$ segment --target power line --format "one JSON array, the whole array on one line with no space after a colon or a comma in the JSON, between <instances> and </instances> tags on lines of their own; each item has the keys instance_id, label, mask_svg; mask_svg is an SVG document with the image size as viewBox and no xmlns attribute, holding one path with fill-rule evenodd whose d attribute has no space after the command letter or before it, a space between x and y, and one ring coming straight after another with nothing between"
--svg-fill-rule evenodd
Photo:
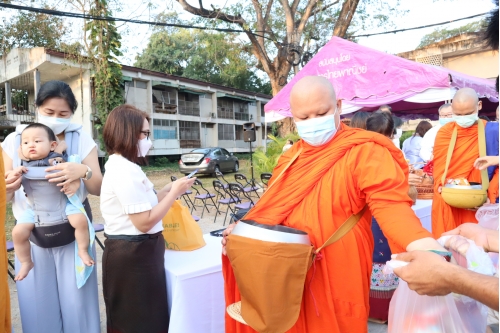
<instances>
[{"instance_id":1,"label":"power line","mask_svg":"<svg viewBox=\"0 0 500 333\"><path fill-rule=\"evenodd\" d=\"M483 14L479 14L448 21L439 23L431 24L423 26L416 27L396 30L377 33L365 34L352 36L352 38L359 37L367 37L377 35L381 35L395 33L413 30L416 30L431 27L447 24L454 22L465 20L477 17L483 16L488 14L490 13L481 13Z\"/></svg>"}]
</instances>

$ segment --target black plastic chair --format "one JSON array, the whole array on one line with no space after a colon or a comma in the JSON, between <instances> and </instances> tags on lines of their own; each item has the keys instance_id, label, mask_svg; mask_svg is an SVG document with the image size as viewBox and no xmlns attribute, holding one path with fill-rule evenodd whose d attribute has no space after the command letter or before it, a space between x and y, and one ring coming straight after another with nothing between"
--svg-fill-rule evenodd
<instances>
[{"instance_id":1,"label":"black plastic chair","mask_svg":"<svg viewBox=\"0 0 500 333\"><path fill-rule=\"evenodd\" d=\"M193 192L190 190L188 190L183 194L180 196L183 198L187 205L190 210L193 205L194 207L194 204L190 197L190 196ZM172 182L173 182L177 180L177 177L175 176L170 176ZM199 192L198 193L199 195Z\"/></svg>"},{"instance_id":2,"label":"black plastic chair","mask_svg":"<svg viewBox=\"0 0 500 333\"><path fill-rule=\"evenodd\" d=\"M218 212L223 212L219 210L221 204L222 205L226 205L227 209L226 207L224 222L223 224L224 226L227 218L227 216L228 212L231 211L232 215L236 213L235 209L230 206L240 203L240 199L233 197L229 191L225 189L223 183L218 180L214 180L213 183L214 190L218 193L218 196L223 199L216 200L218 204L217 207ZM214 223L216 222L217 214L216 214L214 219Z\"/></svg>"},{"instance_id":3,"label":"black plastic chair","mask_svg":"<svg viewBox=\"0 0 500 333\"><path fill-rule=\"evenodd\" d=\"M230 183L229 186L229 191L233 197L238 198L239 202L239 203L235 204L234 207L236 214L239 210L244 209L249 209L255 205L249 194L248 194L240 183ZM248 201L243 201L246 199Z\"/></svg>"},{"instance_id":4,"label":"black plastic chair","mask_svg":"<svg viewBox=\"0 0 500 333\"><path fill-rule=\"evenodd\" d=\"M259 187L255 185L253 181L249 181L246 176L240 173L236 173L234 176L237 183L239 183L243 188L246 193L255 193L258 198L260 198L260 197L256 191L260 188Z\"/></svg>"},{"instance_id":5,"label":"black plastic chair","mask_svg":"<svg viewBox=\"0 0 500 333\"><path fill-rule=\"evenodd\" d=\"M100 232L104 232L104 226L102 224L92 223L93 226L96 233ZM96 235L95 240L101 248L103 250L104 250L104 246Z\"/></svg>"},{"instance_id":6,"label":"black plastic chair","mask_svg":"<svg viewBox=\"0 0 500 333\"><path fill-rule=\"evenodd\" d=\"M15 281L15 275L14 277L15 272L15 267L13 263L8 258L8 264L12 269L14 272L14 273L11 272L9 267L7 267L7 271L12 280ZM11 252L14 251L14 245L12 241L7 241L6 244L6 248L7 252Z\"/></svg>"},{"instance_id":7,"label":"black plastic chair","mask_svg":"<svg viewBox=\"0 0 500 333\"><path fill-rule=\"evenodd\" d=\"M205 194L200 194L198 190L196 190L198 193L194 198L193 206L191 210L191 215L195 207L203 207L202 211L201 218L203 218L204 210L206 209L208 213L210 212L208 208L208 206L212 206L217 209L216 216L218 211L216 203L214 199L217 196L214 194L209 192L197 178L192 185L199 186L200 186L202 190L206 192ZM196 206L196 205L197 200L201 201L204 204L201 206L200 205ZM207 203L208 199L209 200L213 203L211 204Z\"/></svg>"},{"instance_id":8,"label":"black plastic chair","mask_svg":"<svg viewBox=\"0 0 500 333\"><path fill-rule=\"evenodd\" d=\"M267 186L269 181L272 177L272 173L262 173L260 177L263 184Z\"/></svg>"}]
</instances>

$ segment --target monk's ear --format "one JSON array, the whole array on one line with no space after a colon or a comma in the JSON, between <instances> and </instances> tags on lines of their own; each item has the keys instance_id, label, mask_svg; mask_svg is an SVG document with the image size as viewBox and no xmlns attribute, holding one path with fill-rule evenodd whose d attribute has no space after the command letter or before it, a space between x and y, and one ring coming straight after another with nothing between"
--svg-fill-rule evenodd
<instances>
[{"instance_id":1,"label":"monk's ear","mask_svg":"<svg viewBox=\"0 0 500 333\"><path fill-rule=\"evenodd\" d=\"M480 99L478 102L478 110L479 112L482 108L482 102Z\"/></svg>"},{"instance_id":2,"label":"monk's ear","mask_svg":"<svg viewBox=\"0 0 500 333\"><path fill-rule=\"evenodd\" d=\"M336 104L337 106L338 111L339 109L339 114L343 113L342 112L342 100L340 99L338 99Z\"/></svg>"}]
</instances>

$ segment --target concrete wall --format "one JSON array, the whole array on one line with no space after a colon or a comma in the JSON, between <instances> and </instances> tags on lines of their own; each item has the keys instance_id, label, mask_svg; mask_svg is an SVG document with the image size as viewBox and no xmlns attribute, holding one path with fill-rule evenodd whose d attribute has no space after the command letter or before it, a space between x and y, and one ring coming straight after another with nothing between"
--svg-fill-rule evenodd
<instances>
[{"instance_id":1,"label":"concrete wall","mask_svg":"<svg viewBox=\"0 0 500 333\"><path fill-rule=\"evenodd\" d=\"M496 51L485 51L472 54L461 56L445 58L443 60L443 67L469 75L489 79L495 79L499 73L499 53Z\"/></svg>"}]
</instances>

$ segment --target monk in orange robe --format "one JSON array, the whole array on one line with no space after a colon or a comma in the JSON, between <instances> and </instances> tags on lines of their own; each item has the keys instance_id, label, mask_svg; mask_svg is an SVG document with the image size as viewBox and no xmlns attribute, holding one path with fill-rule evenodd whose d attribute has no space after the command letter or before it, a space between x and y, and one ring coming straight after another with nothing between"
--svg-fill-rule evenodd
<instances>
[{"instance_id":1,"label":"monk in orange robe","mask_svg":"<svg viewBox=\"0 0 500 333\"><path fill-rule=\"evenodd\" d=\"M8 269L7 262L6 242L5 231L6 198L6 190L4 177L0 177L0 332L11 332L10 296L9 291L7 269ZM0 155L0 173L4 175L4 166L1 154Z\"/></svg>"},{"instance_id":2,"label":"monk in orange robe","mask_svg":"<svg viewBox=\"0 0 500 333\"><path fill-rule=\"evenodd\" d=\"M485 120L478 119L478 113L482 106L482 102L478 100L476 92L469 88L463 88L458 91L453 99L452 106L454 121L443 126L436 136L434 148L434 169L433 173L435 182L432 210L432 234L438 239L444 232L452 230L464 223L470 222L477 223L474 210L461 209L449 206L442 198L440 190L443 185L442 178L445 168L448 149L453 131L457 128L457 139L447 174L447 179L465 178L470 182L481 183L481 172L474 167L474 163L479 156L478 135L478 122L482 121L485 125ZM489 197L496 196L493 192L498 185L498 175L489 190Z\"/></svg>"},{"instance_id":3,"label":"monk in orange robe","mask_svg":"<svg viewBox=\"0 0 500 333\"><path fill-rule=\"evenodd\" d=\"M272 175L277 176L297 152L302 148L302 153L275 184L265 194L244 219L272 225L280 224L306 231L316 249L323 244L348 217L361 211L366 204L369 208L354 228L340 240L322 250L322 256L308 272L298 320L288 332L299 333L366 333L369 308L369 294L374 242L371 230L372 213L376 218L396 253L411 249L442 249L423 227L411 208L412 202L408 195L408 165L399 149L387 138L377 133L351 128L340 122L342 102L336 98L331 82L321 77L305 77L296 83L291 93L291 111L302 140L295 144L281 157ZM240 297L230 262L223 254L223 268L226 305L239 301ZM226 333L255 332L250 327L235 321L226 314ZM223 234L228 235L235 225L231 225Z\"/></svg>"}]
</instances>

